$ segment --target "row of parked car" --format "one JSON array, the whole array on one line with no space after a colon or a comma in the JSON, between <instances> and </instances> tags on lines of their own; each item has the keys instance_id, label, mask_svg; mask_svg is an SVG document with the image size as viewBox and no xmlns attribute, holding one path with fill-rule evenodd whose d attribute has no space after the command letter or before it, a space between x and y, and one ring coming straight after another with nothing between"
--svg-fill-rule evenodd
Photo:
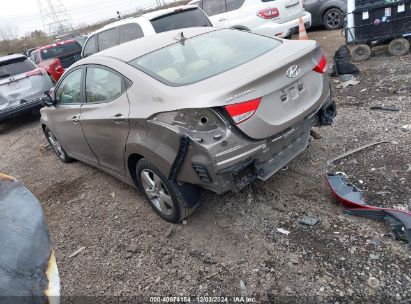
<instances>
[{"instance_id":1,"label":"row of parked car","mask_svg":"<svg viewBox=\"0 0 411 304\"><path fill-rule=\"evenodd\" d=\"M86 37L82 36L34 49L27 50L25 55L13 55L0 58L0 121L7 118L32 109L38 105L41 94L59 80L67 68L80 59L128 41L180 28L212 26L232 28L253 32L264 35L286 38L298 31L298 21L301 16L307 28L313 25L323 24L330 29L340 28L343 24L343 14L346 9L344 1L340 0L321 1L317 0L305 0L303 9L298 0L263 0L259 1L251 0L193 0L186 6L156 11L137 18L129 18L108 25Z\"/></svg>"}]
</instances>

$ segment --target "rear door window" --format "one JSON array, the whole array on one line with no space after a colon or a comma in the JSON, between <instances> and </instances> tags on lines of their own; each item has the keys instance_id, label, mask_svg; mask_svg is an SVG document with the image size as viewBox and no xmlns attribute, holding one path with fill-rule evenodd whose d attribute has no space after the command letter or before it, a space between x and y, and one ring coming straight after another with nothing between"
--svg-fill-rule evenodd
<instances>
[{"instance_id":1,"label":"rear door window","mask_svg":"<svg viewBox=\"0 0 411 304\"><path fill-rule=\"evenodd\" d=\"M135 23L129 23L131 24L127 24L119 26L120 45L122 43L123 43L140 38L142 38L144 35L140 25L139 25Z\"/></svg>"},{"instance_id":2,"label":"rear door window","mask_svg":"<svg viewBox=\"0 0 411 304\"><path fill-rule=\"evenodd\" d=\"M28 72L33 70L36 69L36 65L27 58L23 57L2 62L0 62L0 78L11 77L20 74Z\"/></svg>"},{"instance_id":3,"label":"rear door window","mask_svg":"<svg viewBox=\"0 0 411 304\"><path fill-rule=\"evenodd\" d=\"M125 88L123 78L117 74L113 72L106 69L95 67L88 67L86 77L86 103L103 102L108 102L116 99L123 93Z\"/></svg>"},{"instance_id":4,"label":"rear door window","mask_svg":"<svg viewBox=\"0 0 411 304\"><path fill-rule=\"evenodd\" d=\"M98 39L99 51L101 51L110 48L119 44L119 41L118 28L114 28L105 31L98 34Z\"/></svg>"},{"instance_id":5,"label":"rear door window","mask_svg":"<svg viewBox=\"0 0 411 304\"><path fill-rule=\"evenodd\" d=\"M88 40L86 45L84 47L83 55L86 57L98 52L97 47L96 40L97 40L95 35Z\"/></svg>"},{"instance_id":6,"label":"rear door window","mask_svg":"<svg viewBox=\"0 0 411 304\"><path fill-rule=\"evenodd\" d=\"M208 16L213 16L218 14L225 13L226 11L225 1L223 0L204 0L202 1L203 9Z\"/></svg>"},{"instance_id":7,"label":"rear door window","mask_svg":"<svg viewBox=\"0 0 411 304\"><path fill-rule=\"evenodd\" d=\"M191 27L195 27L212 26L209 20L201 10L197 8L190 8L192 9L177 10L177 11L151 20L151 23L157 33L178 29L186 28Z\"/></svg>"},{"instance_id":8,"label":"rear door window","mask_svg":"<svg viewBox=\"0 0 411 304\"><path fill-rule=\"evenodd\" d=\"M40 51L41 57L44 60L60 57L70 54L75 53L80 53L81 51L81 47L79 43L75 42L70 42L68 43L63 43Z\"/></svg>"}]
</instances>

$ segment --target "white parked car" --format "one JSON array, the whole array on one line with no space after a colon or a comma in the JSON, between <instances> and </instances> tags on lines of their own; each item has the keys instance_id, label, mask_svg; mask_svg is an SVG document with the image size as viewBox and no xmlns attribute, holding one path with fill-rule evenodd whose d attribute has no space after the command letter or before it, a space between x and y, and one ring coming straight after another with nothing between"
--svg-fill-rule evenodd
<instances>
[{"instance_id":1,"label":"white parked car","mask_svg":"<svg viewBox=\"0 0 411 304\"><path fill-rule=\"evenodd\" d=\"M89 35L83 47L81 55L84 58L101 51L109 48L132 40L159 33L172 30L191 27L197 27L212 26L211 22L203 11L196 6L182 6L155 11L136 18L129 18L109 24Z\"/></svg>"},{"instance_id":2,"label":"white parked car","mask_svg":"<svg viewBox=\"0 0 411 304\"><path fill-rule=\"evenodd\" d=\"M188 5L196 5L201 8L209 17L214 27L228 27L255 32L256 33L269 36L285 38L298 32L298 27L299 17L302 17L306 28L311 27L311 14L305 11L300 0L193 0Z\"/></svg>"}]
</instances>

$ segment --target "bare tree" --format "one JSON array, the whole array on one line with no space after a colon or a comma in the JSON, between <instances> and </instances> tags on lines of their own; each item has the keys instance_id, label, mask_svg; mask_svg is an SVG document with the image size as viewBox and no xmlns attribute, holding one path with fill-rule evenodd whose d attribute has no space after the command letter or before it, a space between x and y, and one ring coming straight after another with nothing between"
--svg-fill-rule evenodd
<instances>
[{"instance_id":1,"label":"bare tree","mask_svg":"<svg viewBox=\"0 0 411 304\"><path fill-rule=\"evenodd\" d=\"M0 39L6 41L16 40L18 37L18 29L16 26L9 24L10 25L6 25L0 26Z\"/></svg>"}]
</instances>

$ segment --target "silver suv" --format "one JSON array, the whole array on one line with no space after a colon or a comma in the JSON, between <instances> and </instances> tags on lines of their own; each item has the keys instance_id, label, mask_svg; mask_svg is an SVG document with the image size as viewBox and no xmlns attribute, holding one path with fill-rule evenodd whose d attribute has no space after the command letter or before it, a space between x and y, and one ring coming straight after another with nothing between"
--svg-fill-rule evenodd
<instances>
[{"instance_id":1,"label":"silver suv","mask_svg":"<svg viewBox=\"0 0 411 304\"><path fill-rule=\"evenodd\" d=\"M16 116L25 112L41 108L40 99L44 92L50 90L52 83L47 73L44 69L38 67L24 55L8 55L10 56L0 57L0 121Z\"/></svg>"}]
</instances>

